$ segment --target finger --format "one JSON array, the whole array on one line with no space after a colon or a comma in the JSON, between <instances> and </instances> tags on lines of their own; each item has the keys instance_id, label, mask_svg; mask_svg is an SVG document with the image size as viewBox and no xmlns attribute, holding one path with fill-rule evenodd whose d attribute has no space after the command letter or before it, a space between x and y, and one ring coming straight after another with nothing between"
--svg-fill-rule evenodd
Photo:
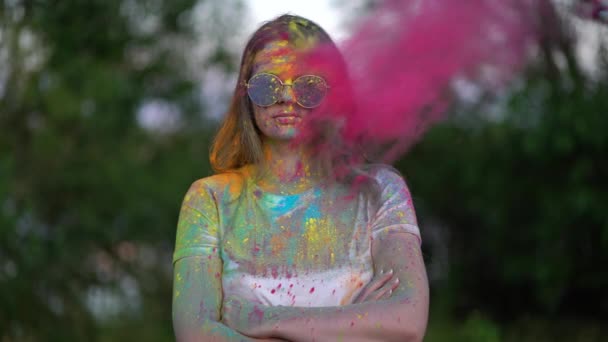
<instances>
[{"instance_id":1,"label":"finger","mask_svg":"<svg viewBox=\"0 0 608 342\"><path fill-rule=\"evenodd\" d=\"M368 300L372 301L376 301L382 299L390 297L391 292L392 294L392 289L386 286L372 293L368 298Z\"/></svg>"},{"instance_id":2,"label":"finger","mask_svg":"<svg viewBox=\"0 0 608 342\"><path fill-rule=\"evenodd\" d=\"M392 289L388 289L390 290L386 291L375 300L380 300L389 299L392 295L393 291Z\"/></svg>"},{"instance_id":3,"label":"finger","mask_svg":"<svg viewBox=\"0 0 608 342\"><path fill-rule=\"evenodd\" d=\"M382 273L370 282L361 293L357 298L356 302L362 302L368 299L368 298L373 292L377 290L383 286L391 279L393 275L392 269L386 273Z\"/></svg>"},{"instance_id":4,"label":"finger","mask_svg":"<svg viewBox=\"0 0 608 342\"><path fill-rule=\"evenodd\" d=\"M373 293L369 296L371 300L376 300L390 298L394 290L398 287L400 282L398 278L396 278L396 279L386 283L384 286Z\"/></svg>"},{"instance_id":5,"label":"finger","mask_svg":"<svg viewBox=\"0 0 608 342\"><path fill-rule=\"evenodd\" d=\"M387 272L383 274L381 274L367 286L370 293L384 286L393 276L393 271L392 269Z\"/></svg>"},{"instance_id":6,"label":"finger","mask_svg":"<svg viewBox=\"0 0 608 342\"><path fill-rule=\"evenodd\" d=\"M369 296L380 288L381 288L392 278L393 274L392 268L389 272L381 273L377 278L372 280L365 288L356 298L353 303L365 302L364 301L368 300Z\"/></svg>"},{"instance_id":7,"label":"finger","mask_svg":"<svg viewBox=\"0 0 608 342\"><path fill-rule=\"evenodd\" d=\"M392 282L392 290L395 290L400 284L400 280L401 279L397 278L393 281Z\"/></svg>"}]
</instances>

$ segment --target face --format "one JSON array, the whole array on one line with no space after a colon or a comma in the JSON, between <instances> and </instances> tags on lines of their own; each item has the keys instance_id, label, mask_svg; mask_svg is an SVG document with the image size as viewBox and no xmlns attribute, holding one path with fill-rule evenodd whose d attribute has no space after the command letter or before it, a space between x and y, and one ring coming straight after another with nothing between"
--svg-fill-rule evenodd
<instances>
[{"instance_id":1,"label":"face","mask_svg":"<svg viewBox=\"0 0 608 342\"><path fill-rule=\"evenodd\" d=\"M283 86L278 101L274 104L267 107L262 107L252 103L256 124L264 136L264 140L272 140L283 141L290 140L295 137L301 124L303 119L308 115L311 110L298 105L293 91L291 86L292 82L300 76L306 74L314 74L314 72L307 72L298 62L298 54L294 47L286 41L276 41L268 44L255 56L252 75L260 73L269 73L277 76L285 86ZM280 87L280 83L276 86Z\"/></svg>"}]
</instances>

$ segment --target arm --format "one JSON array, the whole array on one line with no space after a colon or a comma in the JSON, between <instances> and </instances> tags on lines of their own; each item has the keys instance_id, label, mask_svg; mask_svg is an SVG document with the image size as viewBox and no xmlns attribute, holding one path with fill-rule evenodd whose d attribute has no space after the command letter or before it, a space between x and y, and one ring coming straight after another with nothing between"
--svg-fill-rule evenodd
<instances>
[{"instance_id":1,"label":"arm","mask_svg":"<svg viewBox=\"0 0 608 342\"><path fill-rule=\"evenodd\" d=\"M174 261L173 314L173 325L177 341L251 341L255 340L238 333L220 322L220 311L222 300L221 278L222 274L222 262L219 254L217 234L217 210L213 197L200 181L194 183L186 195L181 209L178 223Z\"/></svg>"},{"instance_id":2,"label":"arm","mask_svg":"<svg viewBox=\"0 0 608 342\"><path fill-rule=\"evenodd\" d=\"M400 280L390 299L373 302L367 302L338 307L303 308L281 307L270 307L248 303L238 303L241 312L250 312L246 315L240 314L230 325L250 336L273 336L295 341L326 340L334 340L345 339L349 341L421 341L425 333L428 311L428 285L418 237L407 233L390 233L373 241L374 269L393 269L395 278Z\"/></svg>"},{"instance_id":3,"label":"arm","mask_svg":"<svg viewBox=\"0 0 608 342\"><path fill-rule=\"evenodd\" d=\"M207 257L201 256L193 256L181 259L176 262L174 268L173 313L173 325L177 341L239 341L248 340L248 338L227 327L219 322L219 310L221 303L221 290L219 281L210 279L217 269L217 255L211 254Z\"/></svg>"},{"instance_id":4,"label":"arm","mask_svg":"<svg viewBox=\"0 0 608 342\"><path fill-rule=\"evenodd\" d=\"M189 342L198 341L280 341L276 339L258 339L245 336L228 327L219 321L219 309L221 305L221 286L219 281L209 281L207 274L213 274L214 266L214 260L217 260L217 254L206 257L195 256L181 259L175 263L173 301L173 322L176 340Z\"/></svg>"}]
</instances>

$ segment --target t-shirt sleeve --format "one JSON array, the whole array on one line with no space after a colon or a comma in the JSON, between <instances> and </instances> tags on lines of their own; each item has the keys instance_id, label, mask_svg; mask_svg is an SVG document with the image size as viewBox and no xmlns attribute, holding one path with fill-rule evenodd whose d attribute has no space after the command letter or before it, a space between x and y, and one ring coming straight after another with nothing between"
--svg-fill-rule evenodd
<instances>
[{"instance_id":1,"label":"t-shirt sleeve","mask_svg":"<svg viewBox=\"0 0 608 342\"><path fill-rule=\"evenodd\" d=\"M372 237L375 238L380 234L395 232L404 232L413 234L421 241L420 233L410 192L403 178L397 171L387 167L383 167L376 173L375 178L379 185L381 193L377 211L372 224Z\"/></svg>"},{"instance_id":2,"label":"t-shirt sleeve","mask_svg":"<svg viewBox=\"0 0 608 342\"><path fill-rule=\"evenodd\" d=\"M173 263L184 257L209 255L218 245L218 233L219 225L217 205L212 194L205 184L203 180L198 180L192 184L185 196L181 208L177 228L175 250L173 256Z\"/></svg>"}]
</instances>

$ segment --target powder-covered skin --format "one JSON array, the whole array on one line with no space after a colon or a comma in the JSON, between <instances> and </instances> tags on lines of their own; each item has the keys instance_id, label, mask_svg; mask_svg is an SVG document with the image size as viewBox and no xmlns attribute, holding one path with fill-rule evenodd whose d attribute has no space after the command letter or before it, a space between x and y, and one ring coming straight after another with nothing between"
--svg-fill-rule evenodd
<instances>
[{"instance_id":1,"label":"powder-covered skin","mask_svg":"<svg viewBox=\"0 0 608 342\"><path fill-rule=\"evenodd\" d=\"M246 167L237 172L220 174L196 181L186 194L179 219L176 246L173 262L193 256L203 256L208 259L219 258L221 262L221 273L207 275L221 278L223 299L234 297L269 306L292 306L305 307L338 306L350 304L359 292L372 278L373 270L371 251L372 239L392 231L408 232L420 238L410 193L401 176L387 166L376 165L369 168L369 175L376 181L376 191L359 191L354 194L352 188L339 185L319 185L291 195L281 195L263 191L252 181L251 168ZM197 281L178 271L175 282ZM190 298L200 303L200 310L217 310L217 308L206 308L203 300ZM180 287L189 284L176 284Z\"/></svg>"}]
</instances>

